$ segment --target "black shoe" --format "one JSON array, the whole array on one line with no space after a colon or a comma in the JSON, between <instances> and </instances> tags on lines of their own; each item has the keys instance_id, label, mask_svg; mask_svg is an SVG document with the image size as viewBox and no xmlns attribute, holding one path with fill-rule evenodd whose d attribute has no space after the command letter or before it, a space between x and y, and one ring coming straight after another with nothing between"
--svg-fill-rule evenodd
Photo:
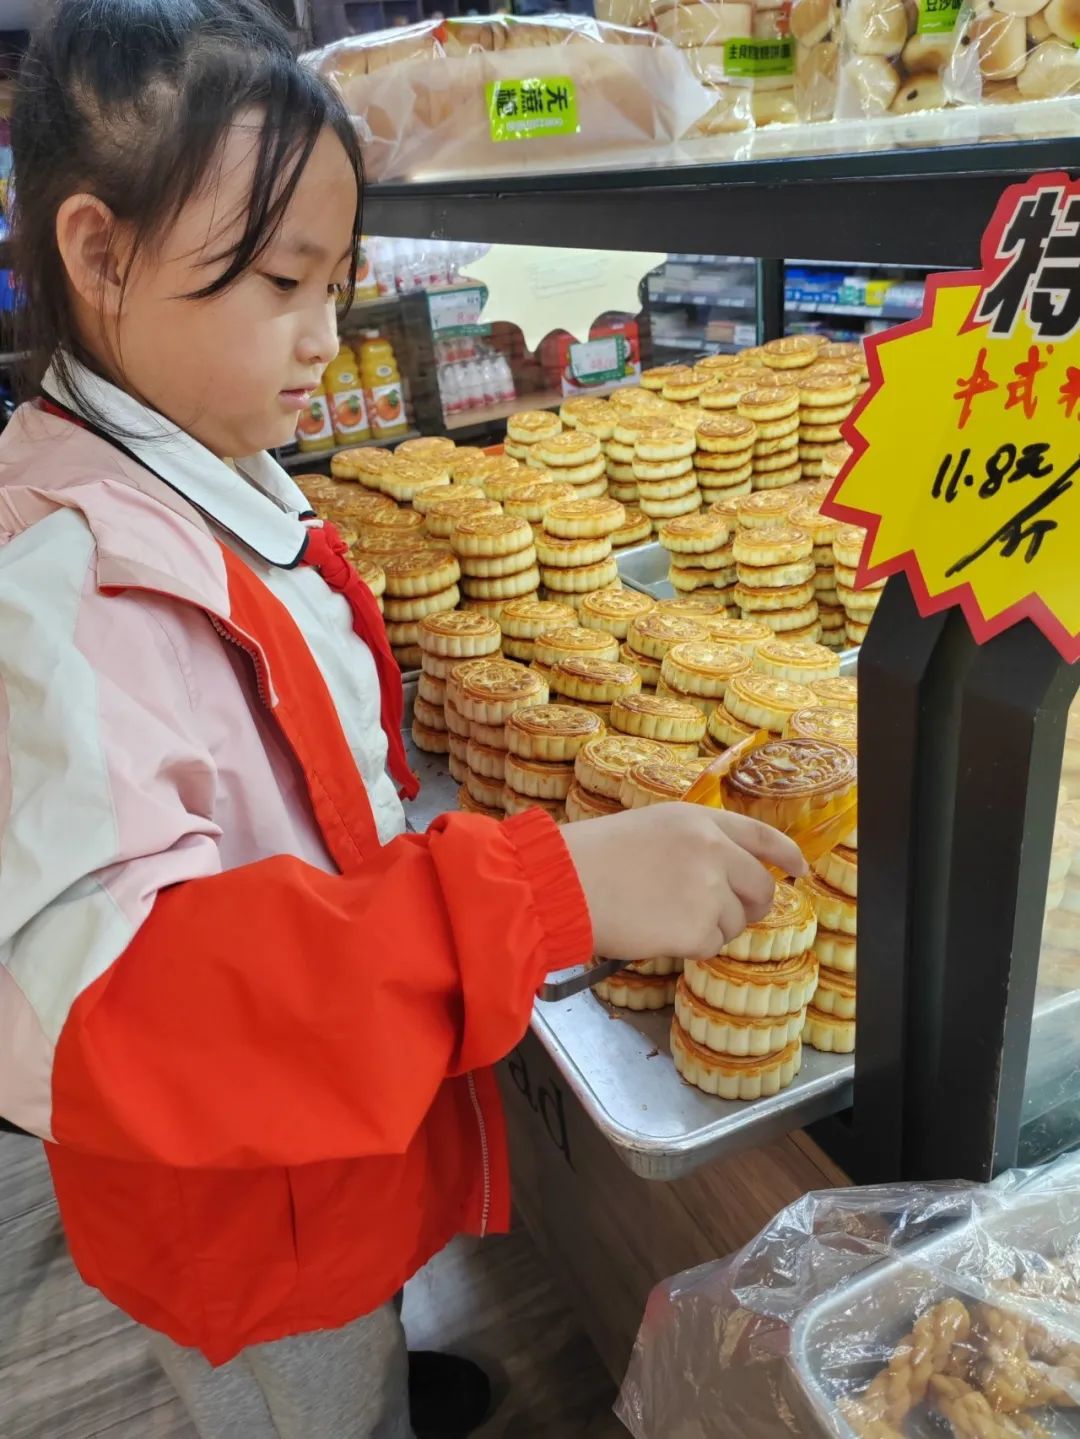
<instances>
[{"instance_id":1,"label":"black shoe","mask_svg":"<svg viewBox=\"0 0 1080 1439\"><path fill-rule=\"evenodd\" d=\"M426 1351L409 1352L409 1392L411 1423L417 1439L464 1439L482 1425L491 1412L491 1384L488 1377L478 1365L461 1357Z\"/></svg>"}]
</instances>

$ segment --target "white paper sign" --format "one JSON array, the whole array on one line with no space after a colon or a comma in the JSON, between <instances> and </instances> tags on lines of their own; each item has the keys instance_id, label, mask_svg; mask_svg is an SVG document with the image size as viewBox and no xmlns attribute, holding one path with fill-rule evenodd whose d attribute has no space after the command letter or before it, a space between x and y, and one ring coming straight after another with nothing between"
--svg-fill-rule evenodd
<instances>
[{"instance_id":1,"label":"white paper sign","mask_svg":"<svg viewBox=\"0 0 1080 1439\"><path fill-rule=\"evenodd\" d=\"M611 311L636 315L641 309L639 286L643 277L668 259L666 253L606 251L506 245L493 245L485 256L470 265L468 278L486 285L490 294L482 315L485 323L502 320L519 326L527 349L534 352L546 335L555 330L565 330L579 340L588 339L590 328L598 316Z\"/></svg>"}]
</instances>

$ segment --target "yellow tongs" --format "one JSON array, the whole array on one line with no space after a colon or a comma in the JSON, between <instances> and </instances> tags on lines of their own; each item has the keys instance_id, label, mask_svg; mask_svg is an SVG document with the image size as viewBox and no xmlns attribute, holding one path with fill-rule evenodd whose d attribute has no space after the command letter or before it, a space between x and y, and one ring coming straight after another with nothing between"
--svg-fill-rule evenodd
<instances>
[{"instance_id":1,"label":"yellow tongs","mask_svg":"<svg viewBox=\"0 0 1080 1439\"><path fill-rule=\"evenodd\" d=\"M787 835L798 847L808 864L812 864L844 840L857 827L857 791L853 788L851 795L823 820L789 830ZM771 734L764 730L756 732L729 749L702 773L683 797L683 802L723 809L722 780L737 762L773 738ZM538 996L544 1001L556 1001L568 998L606 978L624 967L624 961L597 958L589 965L577 966L549 975ZM778 879L788 878L778 867L769 865L768 869Z\"/></svg>"},{"instance_id":2,"label":"yellow tongs","mask_svg":"<svg viewBox=\"0 0 1080 1439\"><path fill-rule=\"evenodd\" d=\"M786 833L797 846L809 864L824 856L857 827L857 792L856 788L825 818L814 823L795 827ZM722 780L740 760L774 738L768 731L759 730L730 748L702 773L683 797L683 802L698 804L720 809L724 808ZM767 866L777 879L787 877L777 866Z\"/></svg>"}]
</instances>

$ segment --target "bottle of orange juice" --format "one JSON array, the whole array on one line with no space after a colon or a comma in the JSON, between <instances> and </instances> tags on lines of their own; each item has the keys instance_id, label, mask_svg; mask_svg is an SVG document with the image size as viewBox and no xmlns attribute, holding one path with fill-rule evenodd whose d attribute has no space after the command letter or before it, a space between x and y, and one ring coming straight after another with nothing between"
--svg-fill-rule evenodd
<instances>
[{"instance_id":1,"label":"bottle of orange juice","mask_svg":"<svg viewBox=\"0 0 1080 1439\"><path fill-rule=\"evenodd\" d=\"M333 426L329 403L324 384L322 380L311 393L307 404L297 420L296 434L298 446L301 451L308 452L332 449L335 443Z\"/></svg>"},{"instance_id":2,"label":"bottle of orange juice","mask_svg":"<svg viewBox=\"0 0 1080 1439\"><path fill-rule=\"evenodd\" d=\"M401 377L392 344L376 330L365 331L360 351L360 376L370 418L371 432L374 438L386 439L405 433L408 428Z\"/></svg>"},{"instance_id":3,"label":"bottle of orange juice","mask_svg":"<svg viewBox=\"0 0 1080 1439\"><path fill-rule=\"evenodd\" d=\"M354 300L359 301L375 300L379 298L379 291L372 264L372 244L369 237L361 236L361 247L358 252Z\"/></svg>"},{"instance_id":4,"label":"bottle of orange juice","mask_svg":"<svg viewBox=\"0 0 1080 1439\"><path fill-rule=\"evenodd\" d=\"M339 445L370 439L371 434L366 405L360 382L358 362L351 346L342 344L335 359L331 361L324 373L322 382L327 392L335 442Z\"/></svg>"}]
</instances>

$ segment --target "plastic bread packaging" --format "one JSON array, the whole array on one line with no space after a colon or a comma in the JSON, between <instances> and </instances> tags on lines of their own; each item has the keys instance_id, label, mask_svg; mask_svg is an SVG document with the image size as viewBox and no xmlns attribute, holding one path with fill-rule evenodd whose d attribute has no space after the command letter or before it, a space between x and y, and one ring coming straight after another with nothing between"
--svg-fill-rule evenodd
<instances>
[{"instance_id":1,"label":"plastic bread packaging","mask_svg":"<svg viewBox=\"0 0 1080 1439\"><path fill-rule=\"evenodd\" d=\"M648 156L688 135L714 105L714 94L698 79L681 49L652 30L604 24L590 18L559 15L542 18L488 17L440 20L338 41L304 58L337 84L356 122L364 148L366 174L370 180L415 179L515 172L530 164L565 170Z\"/></svg>"},{"instance_id":2,"label":"plastic bread packaging","mask_svg":"<svg viewBox=\"0 0 1080 1439\"><path fill-rule=\"evenodd\" d=\"M778 124L790 124L800 118L795 96L795 44L790 27L791 0L653 0L653 22L658 33L681 48L698 78L714 93L715 103L696 131L711 135L731 133Z\"/></svg>"},{"instance_id":3,"label":"plastic bread packaging","mask_svg":"<svg viewBox=\"0 0 1080 1439\"><path fill-rule=\"evenodd\" d=\"M981 0L963 16L960 43L970 50L975 61L983 104L1011 106L1031 102L1080 97L1080 6L1073 0L996 0L992 7Z\"/></svg>"},{"instance_id":4,"label":"plastic bread packaging","mask_svg":"<svg viewBox=\"0 0 1080 1439\"><path fill-rule=\"evenodd\" d=\"M1068 1155L1038 1171L1011 1171L989 1185L901 1184L810 1193L786 1208L735 1256L690 1270L660 1284L651 1294L615 1412L636 1439L823 1439L928 1439L932 1436L1074 1435L1080 1386L1080 1162Z\"/></svg>"},{"instance_id":5,"label":"plastic bread packaging","mask_svg":"<svg viewBox=\"0 0 1080 1439\"><path fill-rule=\"evenodd\" d=\"M887 115L904 117L952 106L978 103L980 91L977 59L966 37L965 13L960 0L842 0L839 35L836 112L837 119L877 118Z\"/></svg>"}]
</instances>

